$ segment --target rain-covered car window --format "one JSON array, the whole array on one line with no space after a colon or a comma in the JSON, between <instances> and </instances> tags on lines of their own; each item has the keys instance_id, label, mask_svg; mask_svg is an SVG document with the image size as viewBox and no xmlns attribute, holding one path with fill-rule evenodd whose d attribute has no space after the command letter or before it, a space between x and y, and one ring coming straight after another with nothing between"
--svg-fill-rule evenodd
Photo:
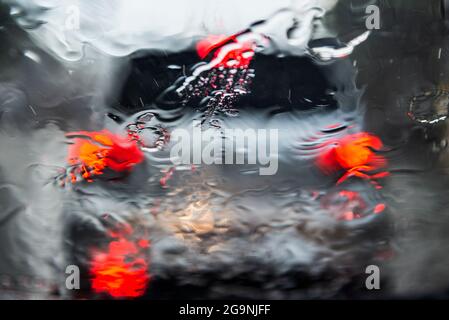
<instances>
[{"instance_id":1,"label":"rain-covered car window","mask_svg":"<svg viewBox=\"0 0 449 320\"><path fill-rule=\"evenodd\" d=\"M126 0L3 0L0 7L0 299L377 299L442 295L449 289L448 247L448 188L447 117L449 113L449 87L448 2L443 0L267 0L229 1Z\"/></svg>"}]
</instances>

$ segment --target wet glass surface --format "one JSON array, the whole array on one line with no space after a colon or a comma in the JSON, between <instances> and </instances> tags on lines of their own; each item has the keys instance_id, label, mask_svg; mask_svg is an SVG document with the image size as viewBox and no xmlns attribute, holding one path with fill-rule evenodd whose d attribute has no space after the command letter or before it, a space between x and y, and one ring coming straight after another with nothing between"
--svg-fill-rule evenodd
<instances>
[{"instance_id":1,"label":"wet glass surface","mask_svg":"<svg viewBox=\"0 0 449 320\"><path fill-rule=\"evenodd\" d=\"M446 252L449 223L447 204L447 122L449 95L447 28L444 1L322 0L224 2L128 1L6 1L0 5L0 229L0 298L87 298L210 299L237 298L280 299L373 298L443 296L449 286ZM218 148L212 164L194 160L198 151L194 142L198 134L212 133ZM256 143L226 148L233 133L244 137L251 129L269 140L266 146ZM365 8L371 4L380 7L381 29L367 31ZM172 156L180 130L191 137L186 161ZM368 290L365 285L367 265L379 266L381 290ZM80 268L80 290L66 288L66 267L71 264ZM270 150L251 162L247 156L266 147Z\"/></svg>"}]
</instances>

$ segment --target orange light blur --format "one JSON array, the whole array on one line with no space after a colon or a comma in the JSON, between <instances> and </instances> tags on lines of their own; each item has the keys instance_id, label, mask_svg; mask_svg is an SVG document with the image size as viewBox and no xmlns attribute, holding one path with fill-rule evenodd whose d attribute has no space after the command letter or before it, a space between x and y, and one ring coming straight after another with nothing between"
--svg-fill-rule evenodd
<instances>
[{"instance_id":1,"label":"orange light blur","mask_svg":"<svg viewBox=\"0 0 449 320\"><path fill-rule=\"evenodd\" d=\"M93 258L90 265L90 273L92 277L91 285L93 290L97 293L105 293L115 298L135 298L143 295L147 287L150 277L148 273L148 264L145 258L145 254L141 251L149 247L149 241L145 239L141 239L135 242L127 239L126 235L117 233L110 233L110 236L114 236L115 240L110 242L108 246L108 250L104 252L96 250L93 251Z\"/></svg>"},{"instance_id":2,"label":"orange light blur","mask_svg":"<svg viewBox=\"0 0 449 320\"><path fill-rule=\"evenodd\" d=\"M365 179L373 179L382 178L388 175L388 172L382 172L372 175L368 173L376 171L386 166L387 162L385 158L375 152L383 148L383 142L376 136L365 132L360 133L352 134L327 142L324 146L324 152L318 157L317 162L318 167L325 173L330 173L343 170L345 173L339 180L337 184L341 183L350 177L354 176Z\"/></svg>"},{"instance_id":3,"label":"orange light blur","mask_svg":"<svg viewBox=\"0 0 449 320\"><path fill-rule=\"evenodd\" d=\"M247 69L254 55L253 42L251 41L239 41L235 36L215 35L209 35L208 37L198 42L196 47L198 55L203 59L214 50L217 49L213 58L217 64L213 67L236 68L242 67Z\"/></svg>"},{"instance_id":4,"label":"orange light blur","mask_svg":"<svg viewBox=\"0 0 449 320\"><path fill-rule=\"evenodd\" d=\"M321 203L322 207L332 213L332 215L336 217L337 220L341 220L350 221L362 218L366 214L368 209L375 214L380 214L386 209L386 205L383 203L378 203L372 208L370 208L360 192L351 190L342 190L337 193L331 193L324 197Z\"/></svg>"},{"instance_id":5,"label":"orange light blur","mask_svg":"<svg viewBox=\"0 0 449 320\"><path fill-rule=\"evenodd\" d=\"M123 137L112 133L106 130L98 132L89 132L85 131L68 133L66 137L73 138L73 143L69 147L67 160L68 164L77 168L71 175L72 182L77 182L77 174L79 174L86 180L91 182L93 176L102 175L107 168L117 172L129 171L135 165L142 162L144 158L143 153L138 146L137 141L128 137Z\"/></svg>"},{"instance_id":6,"label":"orange light blur","mask_svg":"<svg viewBox=\"0 0 449 320\"><path fill-rule=\"evenodd\" d=\"M206 38L201 40L196 44L196 48L197 52L201 59L203 59L213 50L217 48L227 42L233 40L233 36L229 37L225 35L208 35Z\"/></svg>"}]
</instances>

